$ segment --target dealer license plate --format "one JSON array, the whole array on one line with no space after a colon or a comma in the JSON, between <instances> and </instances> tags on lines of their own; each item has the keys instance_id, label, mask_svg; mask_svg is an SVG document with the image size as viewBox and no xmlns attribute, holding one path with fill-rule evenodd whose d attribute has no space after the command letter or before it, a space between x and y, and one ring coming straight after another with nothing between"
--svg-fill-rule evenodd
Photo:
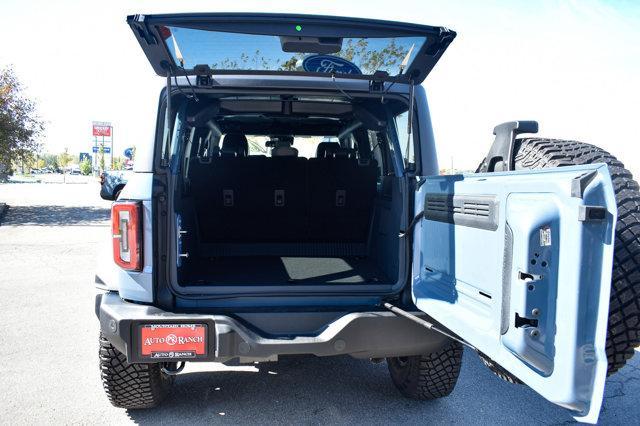
<instances>
[{"instance_id":1,"label":"dealer license plate","mask_svg":"<svg viewBox=\"0 0 640 426\"><path fill-rule=\"evenodd\" d=\"M140 333L140 344L141 356L154 359L194 358L207 355L207 326L204 324L146 324L139 327Z\"/></svg>"}]
</instances>

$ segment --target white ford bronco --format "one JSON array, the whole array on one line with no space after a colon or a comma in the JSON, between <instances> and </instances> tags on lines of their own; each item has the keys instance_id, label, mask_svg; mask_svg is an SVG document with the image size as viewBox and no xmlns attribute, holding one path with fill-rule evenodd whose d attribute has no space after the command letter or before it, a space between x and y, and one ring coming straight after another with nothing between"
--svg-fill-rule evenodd
<instances>
[{"instance_id":1,"label":"white ford bronco","mask_svg":"<svg viewBox=\"0 0 640 426\"><path fill-rule=\"evenodd\" d=\"M621 163L605 151L580 142L517 136L538 132L535 121L514 121L495 126L495 140L475 174L439 176L426 90L420 86L457 34L446 28L366 19L276 14L131 15L126 19L155 73L167 80L159 97L156 129L152 145L138 148L136 170L112 206L111 261L101 265L96 277L102 381L112 404L130 409L154 407L169 393L174 376L189 362L268 362L290 354L345 355L387 362L392 381L403 396L431 400L451 394L458 378L464 348L476 352L490 369L507 381L523 383L583 421L597 421L606 377L622 367L638 343L640 282L639 187Z\"/></svg>"}]
</instances>

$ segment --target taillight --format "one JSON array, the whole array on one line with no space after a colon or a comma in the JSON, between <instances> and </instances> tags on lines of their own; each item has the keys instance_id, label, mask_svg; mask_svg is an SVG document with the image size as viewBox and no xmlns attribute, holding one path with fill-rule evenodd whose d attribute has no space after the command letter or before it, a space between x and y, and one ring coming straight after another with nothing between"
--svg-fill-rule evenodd
<instances>
[{"instance_id":1,"label":"taillight","mask_svg":"<svg viewBox=\"0 0 640 426\"><path fill-rule=\"evenodd\" d=\"M142 211L140 202L117 202L113 204L111 212L113 247L113 255L115 263L124 269L134 271L138 271L142 270Z\"/></svg>"}]
</instances>

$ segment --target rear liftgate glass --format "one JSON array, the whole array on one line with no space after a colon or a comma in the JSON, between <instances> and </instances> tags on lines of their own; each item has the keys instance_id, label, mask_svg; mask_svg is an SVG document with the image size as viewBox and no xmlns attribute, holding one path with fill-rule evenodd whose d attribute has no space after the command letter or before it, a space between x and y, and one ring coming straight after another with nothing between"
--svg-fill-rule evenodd
<instances>
[{"instance_id":1,"label":"rear liftgate glass","mask_svg":"<svg viewBox=\"0 0 640 426\"><path fill-rule=\"evenodd\" d=\"M155 72L160 76L175 75L245 74L251 73L266 74L321 75L338 74L342 77L373 79L380 81L394 81L419 84L424 80L456 35L453 31L440 27L365 19L281 14L222 14L131 15L127 20Z\"/></svg>"}]
</instances>

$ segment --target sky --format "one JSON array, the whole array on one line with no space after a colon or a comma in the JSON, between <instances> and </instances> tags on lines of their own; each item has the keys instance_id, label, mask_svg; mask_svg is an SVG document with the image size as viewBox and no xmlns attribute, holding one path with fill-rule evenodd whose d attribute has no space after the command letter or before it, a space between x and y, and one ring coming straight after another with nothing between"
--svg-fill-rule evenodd
<instances>
[{"instance_id":1,"label":"sky","mask_svg":"<svg viewBox=\"0 0 640 426\"><path fill-rule=\"evenodd\" d=\"M235 1L143 0L133 1L1 0L0 5L1 27L0 67L11 65L27 88L27 94L37 101L40 115L48 123L43 143L47 152L60 152L66 148L73 153L90 150L92 120L113 122L116 154L127 146L151 144L159 92L165 80L155 75L125 21L126 15L135 13L208 12L227 11L308 13L386 19L449 27L459 34L424 83L428 94L440 166L473 170L486 154L493 139L492 130L498 123L515 120L537 120L540 124L540 136L580 140L600 146L620 158L636 176L640 177L640 137L637 129L640 118L640 1L553 0L467 1L414 0L284 1Z\"/></svg>"}]
</instances>

